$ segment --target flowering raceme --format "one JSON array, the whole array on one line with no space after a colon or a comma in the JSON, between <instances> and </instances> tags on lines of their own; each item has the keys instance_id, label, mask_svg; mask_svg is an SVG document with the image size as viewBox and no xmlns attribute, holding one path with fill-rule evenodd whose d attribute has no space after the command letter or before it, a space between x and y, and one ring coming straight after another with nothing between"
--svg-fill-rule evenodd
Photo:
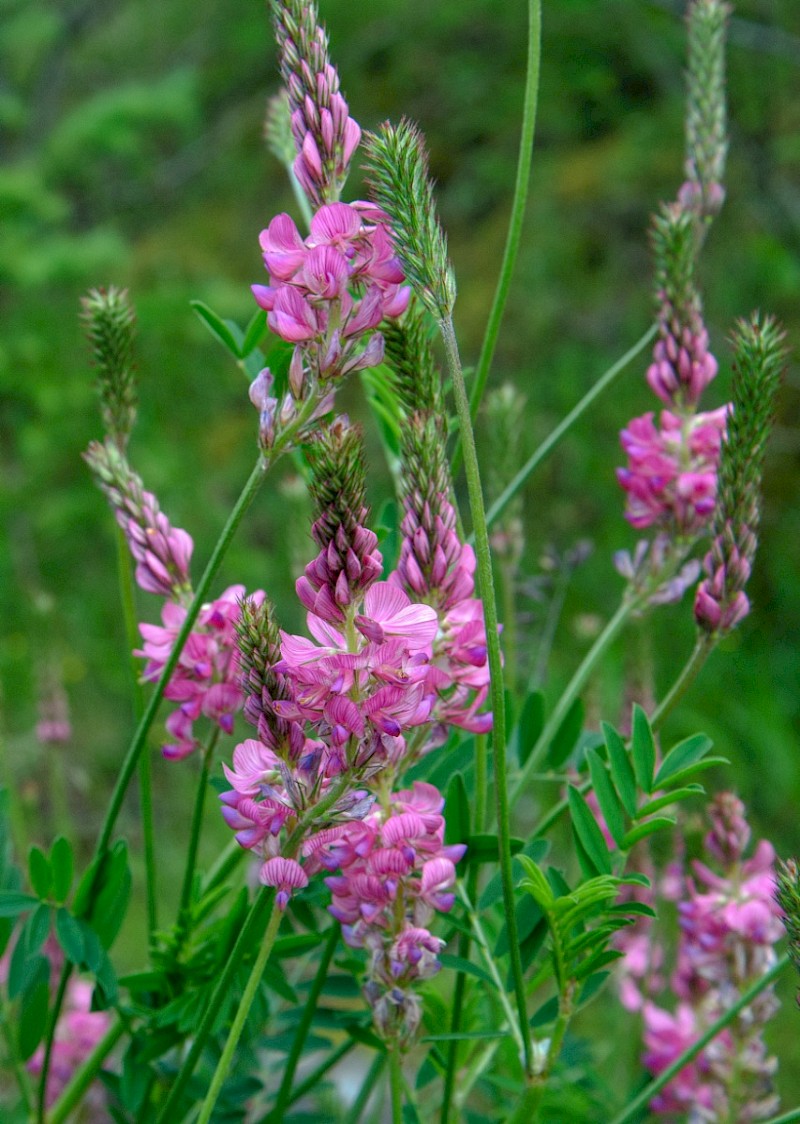
<instances>
[{"instance_id":1,"label":"flowering raceme","mask_svg":"<svg viewBox=\"0 0 800 1124\"><path fill-rule=\"evenodd\" d=\"M710 412L679 416L667 410L661 411L660 428L656 428L652 411L631 421L621 435L621 442L629 458L629 468L617 470L618 479L628 494L627 519L637 530L657 526L674 528L679 537L696 535L707 524L714 509L716 496L716 475L721 444L725 431L727 407Z\"/></svg>"},{"instance_id":2,"label":"flowering raceme","mask_svg":"<svg viewBox=\"0 0 800 1124\"><path fill-rule=\"evenodd\" d=\"M258 730L258 739L249 739L235 748L232 767L223 766L231 789L221 794L223 815L240 843L260 857L260 881L276 888L279 908L319 870L330 871L331 913L343 922L346 940L373 953L365 991L381 1033L407 1039L419 1022L419 1005L410 985L435 971L440 943L426 928L434 911L452 907L455 866L465 847L444 845L443 798L432 785L416 783L412 789L390 795L394 780L421 754L440 744L449 724L487 730L492 716L478 713L486 695L486 646L480 602L472 597L473 552L457 540L452 507L444 505L445 522L433 527L426 581L407 591L412 545L423 555L425 531L405 521L404 566L380 581L382 562L374 534L368 529L360 433L341 417L320 433L308 453L312 469L311 491L319 512L311 530L320 552L296 584L299 598L307 607L309 638L279 630L268 602L245 601L238 630L246 717Z\"/></svg>"},{"instance_id":3,"label":"flowering raceme","mask_svg":"<svg viewBox=\"0 0 800 1124\"><path fill-rule=\"evenodd\" d=\"M670 887L662 887L663 895L677 898L680 934L676 967L669 982L678 1001L674 1012L667 1011L647 996L647 989L661 986L660 976L652 974L664 958L649 929L650 949L641 940L624 945L623 997L633 996L644 1017L644 1064L655 1074L661 1073L754 982L771 968L777 958L773 947L782 935L778 906L774 899L774 850L769 842L762 840L749 860L742 859L750 837L742 803L730 793L721 793L709 809L712 826L704 842L709 862L693 861L693 875L670 876ZM778 1102L771 1092L771 1076L776 1064L767 1054L761 1031L778 1006L771 988L763 992L653 1099L650 1109L659 1114L679 1114L695 1124L726 1119L744 1121L763 1119L773 1114Z\"/></svg>"},{"instance_id":4,"label":"flowering raceme","mask_svg":"<svg viewBox=\"0 0 800 1124\"><path fill-rule=\"evenodd\" d=\"M194 542L185 530L173 527L152 493L145 491L139 478L131 469L124 454L108 439L102 445L93 441L84 456L110 503L136 564L135 579L142 590L164 597L161 625L140 624L144 646L133 653L145 659L144 682L157 682L169 659L193 596L189 568ZM211 719L224 733L232 733L234 716L244 703L235 656L235 628L244 586L230 586L218 598L202 607L163 695L181 705L167 720L167 730L172 740L163 746L164 757L181 760L200 746L192 726L201 715ZM263 601L264 594L259 590L253 597Z\"/></svg>"}]
</instances>

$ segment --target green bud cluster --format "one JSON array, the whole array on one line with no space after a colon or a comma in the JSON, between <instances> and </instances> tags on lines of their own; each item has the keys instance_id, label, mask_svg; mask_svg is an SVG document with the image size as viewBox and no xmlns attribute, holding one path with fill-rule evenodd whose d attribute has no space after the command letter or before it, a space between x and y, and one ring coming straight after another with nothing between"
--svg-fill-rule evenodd
<instances>
[{"instance_id":1,"label":"green bud cluster","mask_svg":"<svg viewBox=\"0 0 800 1124\"><path fill-rule=\"evenodd\" d=\"M365 525L369 510L366 504L366 480L362 432L360 427L351 425L347 416L339 416L326 428L318 431L306 450L312 473L309 489L318 514L313 529L314 539L322 549L335 539L339 528L343 528L349 538L358 525Z\"/></svg>"},{"instance_id":2,"label":"green bud cluster","mask_svg":"<svg viewBox=\"0 0 800 1124\"><path fill-rule=\"evenodd\" d=\"M775 319L754 313L751 318L737 322L732 341L735 351L731 414L728 419L726 439L722 446L718 474L718 499L715 515L715 534L727 526L731 528L741 551L750 556L755 552L755 542L747 549L757 530L759 519L760 487L767 441L772 428L775 399L785 368L787 357L784 332Z\"/></svg>"},{"instance_id":3,"label":"green bud cluster","mask_svg":"<svg viewBox=\"0 0 800 1124\"><path fill-rule=\"evenodd\" d=\"M86 329L98 375L98 383L103 421L106 430L121 450L125 448L136 417L137 396L133 360L133 349L136 316L127 292L112 286L108 289L92 289L81 301L82 309L81 318Z\"/></svg>"},{"instance_id":4,"label":"green bud cluster","mask_svg":"<svg viewBox=\"0 0 800 1124\"><path fill-rule=\"evenodd\" d=\"M404 118L397 127L386 122L366 139L366 169L372 196L389 217L397 251L407 278L427 308L440 320L448 319L452 313L456 295L455 277L448 258L446 238L437 217L423 137L414 124Z\"/></svg>"},{"instance_id":5,"label":"green bud cluster","mask_svg":"<svg viewBox=\"0 0 800 1124\"><path fill-rule=\"evenodd\" d=\"M381 327L385 348L385 360L394 372L396 388L402 410L408 417L418 411L429 411L444 415L444 399L440 371L435 363L425 310L417 299L413 297L406 312L401 318L387 319Z\"/></svg>"},{"instance_id":6,"label":"green bud cluster","mask_svg":"<svg viewBox=\"0 0 800 1124\"><path fill-rule=\"evenodd\" d=\"M274 617L274 605L266 598L260 603L247 596L240 601L240 615L235 624L240 665L242 672L242 686L246 694L260 698L264 688L271 697L275 694L277 679L272 667L280 658L280 640L279 629Z\"/></svg>"},{"instance_id":7,"label":"green bud cluster","mask_svg":"<svg viewBox=\"0 0 800 1124\"><path fill-rule=\"evenodd\" d=\"M432 512L436 514L441 506L442 498L449 502L451 494L451 483L450 472L445 450L445 423L442 416L428 411L418 411L407 419L403 427L400 453L403 469L401 480L402 497L409 501L415 511L421 512L426 504L430 506Z\"/></svg>"},{"instance_id":8,"label":"green bud cluster","mask_svg":"<svg viewBox=\"0 0 800 1124\"><path fill-rule=\"evenodd\" d=\"M689 55L688 59L685 174L689 183L696 186L699 197L695 202L703 214L710 215L718 211L723 199L722 187L727 149L725 80L725 45L727 20L731 10L730 5L722 0L694 0L687 13Z\"/></svg>"},{"instance_id":9,"label":"green bud cluster","mask_svg":"<svg viewBox=\"0 0 800 1124\"><path fill-rule=\"evenodd\" d=\"M654 295L658 318L663 335L667 333L680 342L685 329L694 334L702 331L702 308L700 296L695 281L695 264L698 246L694 216L678 204L663 204L658 214L654 216L651 229L651 243L655 266L654 281Z\"/></svg>"},{"instance_id":10,"label":"green bud cluster","mask_svg":"<svg viewBox=\"0 0 800 1124\"><path fill-rule=\"evenodd\" d=\"M796 969L800 974L800 869L795 858L778 864L775 896L783 914L782 920L788 937L788 952ZM797 1000L800 1004L800 993Z\"/></svg>"},{"instance_id":11,"label":"green bud cluster","mask_svg":"<svg viewBox=\"0 0 800 1124\"><path fill-rule=\"evenodd\" d=\"M268 148L280 163L285 166L291 168L296 154L295 144L291 129L291 112L287 90L283 90L268 99L265 113L263 135Z\"/></svg>"}]
</instances>

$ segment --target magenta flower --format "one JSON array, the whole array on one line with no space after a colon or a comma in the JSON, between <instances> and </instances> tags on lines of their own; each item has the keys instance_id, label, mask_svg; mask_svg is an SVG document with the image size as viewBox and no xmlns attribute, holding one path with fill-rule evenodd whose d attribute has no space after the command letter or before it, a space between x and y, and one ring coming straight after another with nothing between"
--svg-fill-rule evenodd
<instances>
[{"instance_id":1,"label":"magenta flower","mask_svg":"<svg viewBox=\"0 0 800 1124\"><path fill-rule=\"evenodd\" d=\"M242 707L244 699L240 685L236 653L236 622L239 616L239 603L244 594L244 586L231 586L216 600L202 608L164 693L165 698L181 703L167 721L167 729L174 740L163 747L164 757L181 760L200 746L192 728L199 717L207 717L226 733L232 733L235 713ZM143 648L133 653L147 659L142 679L150 683L158 679L170 654L186 615L186 608L170 601L162 609L162 625L141 624L140 629L144 642ZM256 600L264 599L261 591L253 595Z\"/></svg>"},{"instance_id":2,"label":"magenta flower","mask_svg":"<svg viewBox=\"0 0 800 1124\"><path fill-rule=\"evenodd\" d=\"M716 494L716 474L721 443L725 432L727 407L712 412L681 417L665 410L660 414L661 429L656 429L651 412L633 420L620 436L629 460L628 469L617 469L618 479L628 494L627 520L639 530L654 525L674 529L679 536L696 535L709 521L714 509Z\"/></svg>"},{"instance_id":3,"label":"magenta flower","mask_svg":"<svg viewBox=\"0 0 800 1124\"><path fill-rule=\"evenodd\" d=\"M109 1029L110 1017L107 1011L91 1011L93 988L89 982L72 977L68 985L63 1010L56 1028L46 1090L46 1103L49 1107L56 1101L76 1071L89 1056ZM44 1046L40 1045L26 1065L31 1073L37 1075L41 1073L44 1060ZM90 1096L96 1110L102 1101L94 1092Z\"/></svg>"},{"instance_id":4,"label":"magenta flower","mask_svg":"<svg viewBox=\"0 0 800 1124\"><path fill-rule=\"evenodd\" d=\"M275 857L264 863L260 872L260 880L264 885L276 887L276 903L279 909L284 910L288 903L294 890L305 888L308 884L308 878L302 867L297 861L281 857Z\"/></svg>"}]
</instances>

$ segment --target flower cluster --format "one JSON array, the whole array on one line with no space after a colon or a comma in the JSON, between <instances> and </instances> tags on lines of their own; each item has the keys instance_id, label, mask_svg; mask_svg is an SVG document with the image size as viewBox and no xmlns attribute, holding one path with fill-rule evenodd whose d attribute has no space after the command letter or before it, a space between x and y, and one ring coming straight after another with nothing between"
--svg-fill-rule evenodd
<instances>
[{"instance_id":1,"label":"flower cluster","mask_svg":"<svg viewBox=\"0 0 800 1124\"><path fill-rule=\"evenodd\" d=\"M192 729L195 722L202 715L216 723L224 733L232 733L235 713L242 708L244 698L239 681L239 672L236 660L236 625L245 591L242 585L234 585L225 590L218 598L202 607L164 692L164 697L181 704L166 721L167 731L174 740L164 746L162 752L168 759L182 759L201 746ZM144 682L157 682L170 655L186 615L186 606L168 600L162 610L162 626L142 623L139 628L144 641L143 648L133 653L147 660L143 674ZM257 592L253 597L263 599L263 593Z\"/></svg>"},{"instance_id":2,"label":"flower cluster","mask_svg":"<svg viewBox=\"0 0 800 1124\"><path fill-rule=\"evenodd\" d=\"M409 291L394 252L385 214L369 203L323 205L312 218L309 236L303 241L290 215L278 214L259 238L271 284L251 286L257 303L267 311L270 330L295 346L289 370L288 389L282 401L272 395L273 377L268 368L261 372L251 387L251 399L261 414L260 437L263 448L272 449L278 432L296 419L300 402L318 401L311 420L331 410L332 401L326 387L332 380L381 363L384 355L384 338L375 329L385 317L398 317L408 305ZM364 335L373 333L364 347Z\"/></svg>"},{"instance_id":3,"label":"flower cluster","mask_svg":"<svg viewBox=\"0 0 800 1124\"><path fill-rule=\"evenodd\" d=\"M172 526L153 494L145 490L123 454L111 440L102 443L93 442L84 456L110 503L136 563L135 578L141 589L165 598L161 625L140 624L144 646L133 653L147 660L143 674L144 682L157 682L169 658L193 597L189 568L194 542L186 531ZM163 747L164 757L181 760L200 746L192 726L201 715L213 720L225 733L232 733L234 716L244 703L236 661L235 628L244 586L230 586L219 598L202 607L163 695L181 705L167 720L167 730L172 740ZM253 595L263 600L263 592Z\"/></svg>"},{"instance_id":4,"label":"flower cluster","mask_svg":"<svg viewBox=\"0 0 800 1124\"><path fill-rule=\"evenodd\" d=\"M344 940L353 947L364 947L371 955L366 993L372 1004L377 1025L386 1038L399 1037L402 1042L412 1038L420 1021L420 1006L412 984L433 975L439 968L437 955L444 943L426 929L435 911L449 911L454 901L455 864L465 854L465 845L444 845L443 799L434 786L416 781L412 789L393 794L388 807L380 806L359 824L351 824L307 844L308 866L342 870L325 881L334 896L330 911L342 924Z\"/></svg>"},{"instance_id":5,"label":"flower cluster","mask_svg":"<svg viewBox=\"0 0 800 1124\"><path fill-rule=\"evenodd\" d=\"M485 639L480 603L472 597L473 554L458 542L451 507L445 524L413 524L407 509L402 565L386 580L379 580L382 562L374 534L367 527L360 434L342 417L319 434L309 454L313 476L311 489L318 511L312 532L320 551L296 585L306 607L310 638L281 631L267 602L243 604L239 635L246 717L259 733L235 748L232 767L223 766L232 789L221 794L224 816L240 843L260 857L260 881L276 888L280 908L321 869L331 872L332 913L343 922L347 941L372 951L366 991L380 1032L405 1039L414 1033L420 1014L411 984L436 970L439 942L426 928L433 911L451 908L454 865L465 848L444 846L443 799L433 786L421 784L392 795L393 782L417 756L439 744L449 724L487 730L492 716L476 714L486 694ZM407 592L409 570L426 551L423 540L429 541L427 560Z\"/></svg>"},{"instance_id":6,"label":"flower cluster","mask_svg":"<svg viewBox=\"0 0 800 1124\"><path fill-rule=\"evenodd\" d=\"M682 417L667 410L661 411L660 428L656 427L652 411L631 421L621 435L621 442L629 458L629 468L617 470L618 479L628 495L627 519L638 530L653 526L673 530L680 537L693 537L707 525L715 507L717 466L726 423L727 409L723 407L712 412L692 414Z\"/></svg>"},{"instance_id":7,"label":"flower cluster","mask_svg":"<svg viewBox=\"0 0 800 1124\"><path fill-rule=\"evenodd\" d=\"M756 980L763 976L775 962L774 945L782 933L778 907L774 900L774 850L767 841L760 841L751 859L742 860L751 835L740 800L725 792L716 798L710 807L711 829L705 840L705 852L716 869L704 862L692 862L693 875L671 876L671 890L665 888L678 902L680 934L677 962L670 983L679 1003L672 1013L648 999L643 1002L645 1065L656 1075L663 1071ZM773 1114L778 1102L771 1092L770 1079L776 1064L767 1054L761 1031L778 1004L771 990L764 991L655 1097L650 1108L660 1114L687 1114L686 1119L697 1122L730 1119L745 1121L763 1119Z\"/></svg>"},{"instance_id":8,"label":"flower cluster","mask_svg":"<svg viewBox=\"0 0 800 1124\"><path fill-rule=\"evenodd\" d=\"M680 204L664 207L654 222L653 241L656 260L656 300L659 335L647 373L648 385L668 408L661 411L658 427L651 412L632 420L622 432L621 443L628 456L628 466L617 470L618 480L627 494L626 518L638 530L654 527L671 540L694 540L710 523L716 502L718 465L726 428L727 406L708 413L696 412L701 393L717 373L717 362L708 349L708 335L702 320L700 300L693 279L697 240L694 213Z\"/></svg>"},{"instance_id":9,"label":"flower cluster","mask_svg":"<svg viewBox=\"0 0 800 1124\"><path fill-rule=\"evenodd\" d=\"M298 155L294 163L294 172L304 192L314 206L338 200L341 189L347 177L350 161L360 141L361 129L349 113L348 105L340 91L338 71L329 61L327 35L319 22L315 5L303 0L289 0L274 7L276 36L280 53L280 67L291 110L291 130Z\"/></svg>"}]
</instances>

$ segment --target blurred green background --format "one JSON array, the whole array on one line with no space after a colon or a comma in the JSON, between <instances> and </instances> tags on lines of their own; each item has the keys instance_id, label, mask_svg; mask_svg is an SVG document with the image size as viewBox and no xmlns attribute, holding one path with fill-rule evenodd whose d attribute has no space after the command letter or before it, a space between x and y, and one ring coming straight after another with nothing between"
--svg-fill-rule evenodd
<instances>
[{"instance_id":1,"label":"blurred green background","mask_svg":"<svg viewBox=\"0 0 800 1124\"><path fill-rule=\"evenodd\" d=\"M11 780L22 794L30 838L51 837L59 776L66 773L69 805L89 843L130 732L130 706L110 516L80 457L100 431L94 388L77 315L80 295L91 285L128 285L138 308L141 407L131 457L173 522L193 533L197 574L254 459L256 422L243 377L196 319L187 302L196 297L242 323L253 313L249 284L263 279L257 235L277 211L294 209L285 175L261 142L265 97L278 89L274 53L264 4L215 0L4 0L0 13L0 456L2 733ZM536 148L523 244L492 375L493 386L510 379L527 397L521 445L529 453L609 365L645 331L651 319L648 217L681 183L684 43L682 4L647 0L545 0L543 62ZM352 113L367 128L405 113L418 121L426 135L459 285L457 324L467 364L477 356L502 250L514 176L525 62L526 10L522 0L327 0L321 6ZM798 370L791 367L767 463L761 550L751 585L753 614L714 656L668 729L672 736L704 728L733 764L715 783L737 786L759 832L773 838L780 855L800 853L800 749L797 638L800 633ZM800 6L796 0L742 0L731 23L729 69L731 136L727 202L706 243L702 267L707 322L722 371L705 404L724 402L730 376L726 338L734 319L758 307L781 318L795 347L800 335ZM540 577L542 554L588 540L594 551L571 581L546 683L552 696L579 661L598 622L612 613L622 586L612 564L613 551L635 545L613 469L622 461L617 432L631 416L657 407L644 382L645 359L632 365L530 482L525 494L523 579ZM292 575L308 557L307 508L284 464L261 493L225 564L222 580L267 588L288 627L300 625ZM689 599L655 613L644 636L630 630L590 693L611 720L619 719L625 682L653 679L662 693L693 645ZM177 878L182 833L188 824L192 769L154 760L158 824L175 849L161 848L164 888ZM63 663L75 734L63 751L39 749L34 737L37 688L48 658ZM392 485L373 436L371 485L376 509ZM518 603L535 637L547 606L522 594ZM345 408L364 417L363 398L354 384L340 396ZM488 462L497 459L492 434L484 422L479 441ZM205 843L209 856L226 834L213 824ZM520 667L531 664L532 643L522 631ZM137 835L133 801L124 827ZM153 620L157 606L143 598L142 613ZM349 198L363 194L354 176Z\"/></svg>"}]
</instances>

